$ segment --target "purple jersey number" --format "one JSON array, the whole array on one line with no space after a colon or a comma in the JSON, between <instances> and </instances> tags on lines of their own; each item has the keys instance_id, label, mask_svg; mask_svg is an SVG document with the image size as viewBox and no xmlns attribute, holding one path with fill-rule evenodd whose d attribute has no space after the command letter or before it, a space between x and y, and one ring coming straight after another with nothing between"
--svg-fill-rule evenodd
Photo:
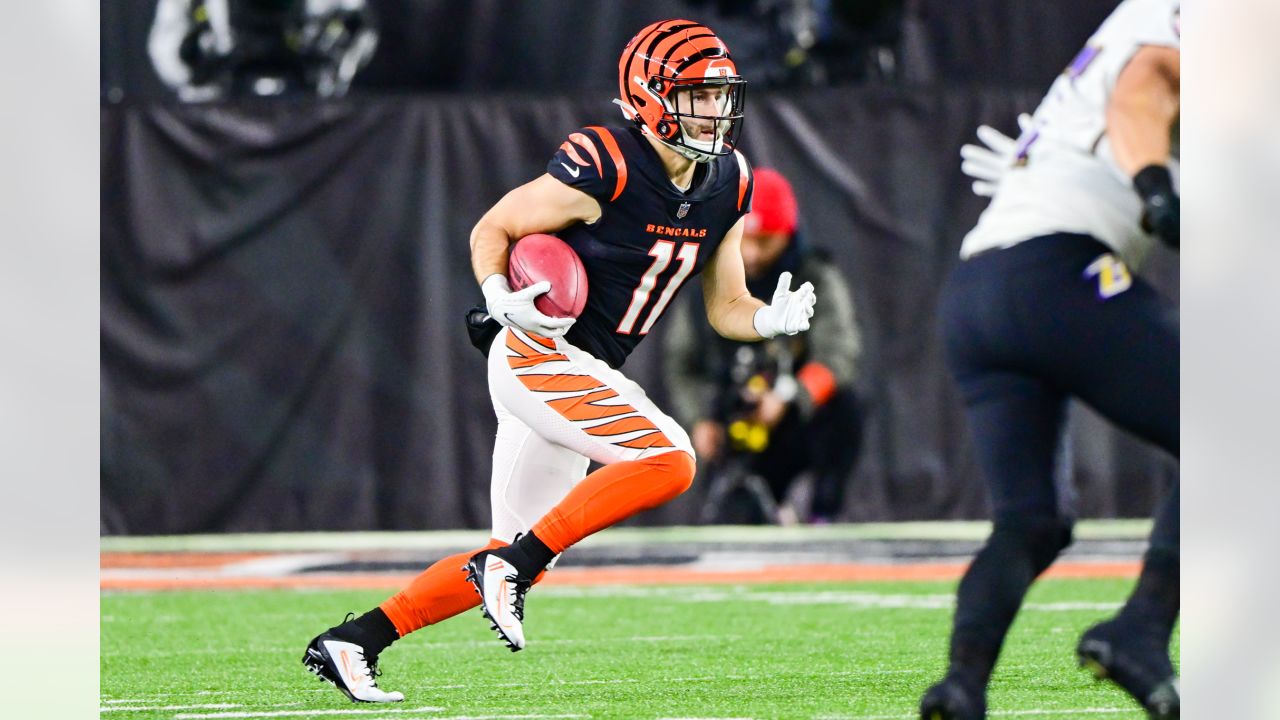
<instances>
[{"instance_id":1,"label":"purple jersey number","mask_svg":"<svg viewBox=\"0 0 1280 720\"><path fill-rule=\"evenodd\" d=\"M1102 50L1101 46L1088 45L1081 50L1064 70L1063 73L1069 80L1073 82L1082 75L1089 66L1100 54ZM1033 126L1018 137L1015 149L1015 164L1025 164L1028 159L1030 146L1040 137L1039 129Z\"/></svg>"}]
</instances>

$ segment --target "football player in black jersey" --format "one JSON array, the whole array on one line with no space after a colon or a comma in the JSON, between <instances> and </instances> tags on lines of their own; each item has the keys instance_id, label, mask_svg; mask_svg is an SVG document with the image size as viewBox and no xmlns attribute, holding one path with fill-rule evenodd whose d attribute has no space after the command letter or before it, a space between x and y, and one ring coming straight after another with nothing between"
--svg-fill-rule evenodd
<instances>
[{"instance_id":1,"label":"football player in black jersey","mask_svg":"<svg viewBox=\"0 0 1280 720\"><path fill-rule=\"evenodd\" d=\"M807 331L816 298L809 282L792 291L790 273L781 276L769 304L749 295L739 246L752 192L750 166L735 146L742 127L745 86L726 47L706 25L673 19L646 27L625 46L619 63L620 105L631 124L625 127L587 127L568 134L542 176L509 192L481 218L471 233L472 263L491 317L502 326L487 347L489 385L498 423L491 482L492 540L486 548L442 559L378 608L319 635L308 648L304 663L356 701L400 701L403 695L380 690L374 681L377 655L395 639L476 606L477 599L499 635L513 651L524 647L524 595L557 555L586 536L674 498L688 488L695 474L694 452L684 430L617 369L658 320L689 277L702 272L708 321L724 337L745 341ZM578 319L548 317L535 308L533 299L550 288L545 281L512 293L506 273L510 247L517 239L535 233L555 233L574 249L587 269L589 297ZM590 459L604 466L586 476Z\"/></svg>"}]
</instances>

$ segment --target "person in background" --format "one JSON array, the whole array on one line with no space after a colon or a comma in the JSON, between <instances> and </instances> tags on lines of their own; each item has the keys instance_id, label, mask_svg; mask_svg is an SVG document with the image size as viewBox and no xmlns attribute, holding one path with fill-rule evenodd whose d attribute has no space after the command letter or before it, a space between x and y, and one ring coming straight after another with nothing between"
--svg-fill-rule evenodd
<instances>
[{"instance_id":1,"label":"person in background","mask_svg":"<svg viewBox=\"0 0 1280 720\"><path fill-rule=\"evenodd\" d=\"M313 93L321 97L340 97L346 93L357 71L369 62L376 48L378 36L373 17L364 0L159 0L148 42L148 51L159 78L185 102L204 102L231 96L256 95L267 96L298 92Z\"/></svg>"},{"instance_id":2,"label":"person in background","mask_svg":"<svg viewBox=\"0 0 1280 720\"><path fill-rule=\"evenodd\" d=\"M765 512L746 516L747 521L796 518L814 523L831 522L841 514L846 490L861 447L863 412L855 388L861 345L852 295L844 277L825 252L808 246L798 229L798 204L789 181L774 169L756 168L754 202L744 228L742 250L748 288L754 295L767 294L784 271L812 284L823 303L823 312L814 316L810 333L776 338L765 343L746 343L716 336L688 302L675 314L665 340L665 376L677 417L690 432L694 448L712 475L705 521L713 521L721 511L735 511L721 502L747 475L763 479L770 496L759 501ZM804 472L812 473L813 492L807 513L784 505L792 484ZM782 504L781 518L769 511Z\"/></svg>"}]
</instances>

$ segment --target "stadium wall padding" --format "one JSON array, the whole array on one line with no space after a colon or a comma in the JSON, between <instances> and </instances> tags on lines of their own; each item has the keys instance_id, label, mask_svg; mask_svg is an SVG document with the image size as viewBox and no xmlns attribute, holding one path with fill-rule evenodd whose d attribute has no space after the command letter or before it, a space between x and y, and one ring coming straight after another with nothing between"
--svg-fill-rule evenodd
<instances>
[{"instance_id":1,"label":"stadium wall padding","mask_svg":"<svg viewBox=\"0 0 1280 720\"><path fill-rule=\"evenodd\" d=\"M103 533L155 534L236 531L432 529L488 526L489 451L495 428L482 358L467 342L462 313L481 298L469 267L468 232L480 215L508 189L536 177L566 134L581 125L622 121L605 97L433 96L354 97L344 101L277 100L203 106L127 103L101 107L101 499ZM974 466L955 389L941 360L934 302L961 240L984 206L959 170L958 148L983 121L1012 132L1015 115L1039 101L1031 94L971 87L946 89L847 88L750 95L743 150L756 165L779 168L796 186L808 239L833 251L853 284L866 350L859 386L871 405L864 455L850 488L846 514L854 520L985 517L985 491ZM1085 516L1145 516L1177 464L1106 426L1085 409L1075 409L1071 433L1079 512ZM642 344L623 370L664 404L659 337ZM704 487L632 521L643 524L693 523ZM1177 296L1177 261L1160 252L1149 272L1164 290Z\"/></svg>"}]
</instances>

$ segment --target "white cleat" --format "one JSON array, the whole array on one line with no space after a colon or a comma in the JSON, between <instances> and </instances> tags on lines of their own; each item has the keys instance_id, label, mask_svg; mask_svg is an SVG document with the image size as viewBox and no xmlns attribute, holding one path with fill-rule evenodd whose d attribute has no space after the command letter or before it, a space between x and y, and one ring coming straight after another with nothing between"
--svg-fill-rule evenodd
<instances>
[{"instance_id":1,"label":"white cleat","mask_svg":"<svg viewBox=\"0 0 1280 720\"><path fill-rule=\"evenodd\" d=\"M363 648L359 645L338 639L326 632L311 641L303 658L304 665L321 679L333 684L354 702L370 702L375 703L398 702L405 700L403 694L397 691L387 692L378 687L376 679L377 671L366 660Z\"/></svg>"},{"instance_id":2,"label":"white cleat","mask_svg":"<svg viewBox=\"0 0 1280 720\"><path fill-rule=\"evenodd\" d=\"M491 627L513 652L523 649L525 645L522 623L525 596L531 585L530 581L521 579L517 570L511 563L489 551L483 551L473 556L463 569L468 572L468 579L474 586L481 598L481 609L485 617L491 621Z\"/></svg>"}]
</instances>

